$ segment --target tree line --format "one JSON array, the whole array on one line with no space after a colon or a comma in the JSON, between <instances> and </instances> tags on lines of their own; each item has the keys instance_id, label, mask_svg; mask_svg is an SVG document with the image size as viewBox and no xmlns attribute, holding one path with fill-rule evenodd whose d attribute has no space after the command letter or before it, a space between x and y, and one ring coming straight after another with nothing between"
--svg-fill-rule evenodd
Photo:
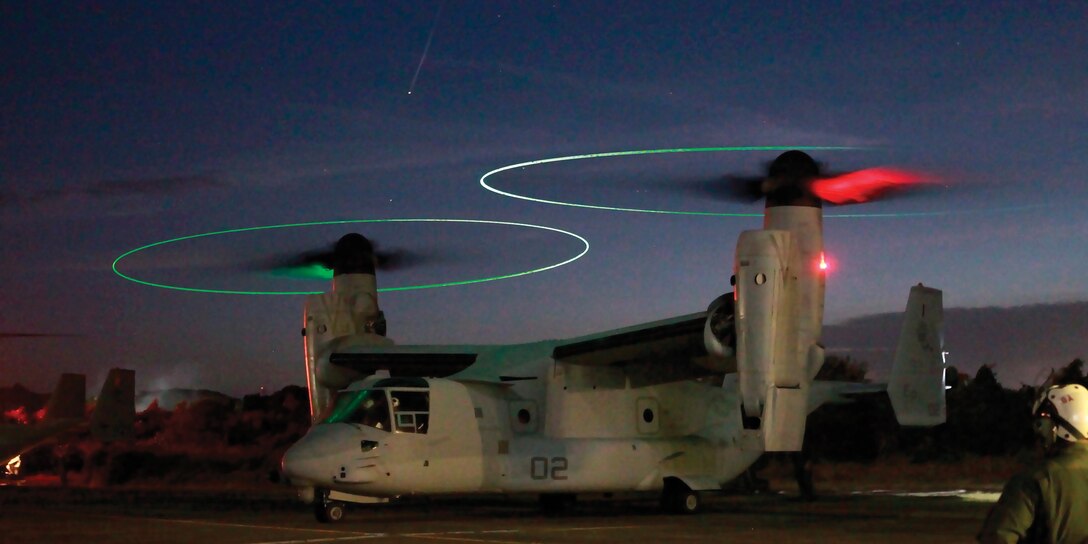
<instances>
[{"instance_id":1,"label":"tree line","mask_svg":"<svg viewBox=\"0 0 1088 544\"><path fill-rule=\"evenodd\" d=\"M829 461L870 461L893 454L905 455L918 462L944 461L953 462L968 456L1003 456L1016 455L1032 450L1036 444L1031 411L1040 391L1039 387L1024 385L1014 390L1000 385L992 366L983 365L972 378L950 367L947 374L947 423L931 428L911 428L898 425L886 394L861 395L849 404L824 405L810 416L806 432L806 448L814 458ZM846 358L830 356L816 379L864 382L868 367L867 363ZM1058 384L1079 383L1088 387L1083 361L1078 358L1054 372L1048 382Z\"/></svg>"}]
</instances>

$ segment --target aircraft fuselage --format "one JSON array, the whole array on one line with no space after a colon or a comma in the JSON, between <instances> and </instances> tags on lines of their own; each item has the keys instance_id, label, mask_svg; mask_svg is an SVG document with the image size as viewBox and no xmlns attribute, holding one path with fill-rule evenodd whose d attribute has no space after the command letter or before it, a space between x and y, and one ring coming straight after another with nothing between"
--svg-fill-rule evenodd
<instances>
[{"instance_id":1,"label":"aircraft fuselage","mask_svg":"<svg viewBox=\"0 0 1088 544\"><path fill-rule=\"evenodd\" d=\"M740 419L735 391L713 384L690 381L631 388L619 369L586 369L557 363L542 371L540 380L527 380L508 385L439 379L418 380L416 388L397 384L397 379L373 382L370 388L343 392L332 412L284 456L284 470L294 485L375 497L426 494L486 492L507 493L569 493L661 490L665 478L678 477L694 489L718 488L745 470L761 453L739 448ZM350 395L384 398L392 413L380 422L365 416L336 418L337 405L348 406ZM414 400L391 400L412 395L428 395L427 414L400 410Z\"/></svg>"}]
</instances>

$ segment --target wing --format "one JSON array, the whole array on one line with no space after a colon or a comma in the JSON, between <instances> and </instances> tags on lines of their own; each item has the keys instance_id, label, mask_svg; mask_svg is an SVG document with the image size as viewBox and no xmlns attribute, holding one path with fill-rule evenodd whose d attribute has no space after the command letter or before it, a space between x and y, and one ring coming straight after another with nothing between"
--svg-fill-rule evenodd
<instances>
[{"instance_id":1,"label":"wing","mask_svg":"<svg viewBox=\"0 0 1088 544\"><path fill-rule=\"evenodd\" d=\"M329 363L366 375L371 375L381 370L389 371L391 377L446 377L463 370L475 362L480 351L479 346L460 345L436 346L388 346L365 348L355 348L347 352L332 353L329 357Z\"/></svg>"},{"instance_id":2,"label":"wing","mask_svg":"<svg viewBox=\"0 0 1088 544\"><path fill-rule=\"evenodd\" d=\"M591 367L621 367L631 380L632 386L674 381L716 374L707 362L711 356L706 351L703 336L707 316L706 311L690 314L565 341L555 346L551 356L556 362Z\"/></svg>"},{"instance_id":3,"label":"wing","mask_svg":"<svg viewBox=\"0 0 1088 544\"><path fill-rule=\"evenodd\" d=\"M706 354L703 339L703 331L707 313L701 312L601 333L564 342L554 347L552 355L557 362L585 365L600 366L616 365L645 360L678 357L694 357Z\"/></svg>"},{"instance_id":4,"label":"wing","mask_svg":"<svg viewBox=\"0 0 1088 544\"><path fill-rule=\"evenodd\" d=\"M382 370L388 371L391 377L451 377L456 380L506 384L518 381L539 379L537 366L542 359L552 359L556 362L592 367L622 368L633 384L661 383L715 374L703 364L708 357L703 341L706 312L691 314L563 341L549 341L509 346L439 345L355 347L329 355L329 363L365 375L371 375Z\"/></svg>"}]
</instances>

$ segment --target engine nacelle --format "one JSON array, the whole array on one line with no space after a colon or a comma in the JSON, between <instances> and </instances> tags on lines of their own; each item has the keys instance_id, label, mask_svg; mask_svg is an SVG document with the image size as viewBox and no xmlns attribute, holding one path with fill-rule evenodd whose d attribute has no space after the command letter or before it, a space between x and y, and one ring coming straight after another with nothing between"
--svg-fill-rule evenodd
<instances>
[{"instance_id":1,"label":"engine nacelle","mask_svg":"<svg viewBox=\"0 0 1088 544\"><path fill-rule=\"evenodd\" d=\"M335 275L332 290L323 294L307 295L305 304L303 329L307 383L310 396L311 417L316 419L330 402L334 393L358 378L357 373L335 368L328 363L328 357L338 346L357 345L385 345L393 343L384 338L385 328L384 316L378 307L375 275L362 273Z\"/></svg>"},{"instance_id":2,"label":"engine nacelle","mask_svg":"<svg viewBox=\"0 0 1088 544\"><path fill-rule=\"evenodd\" d=\"M790 231L765 229L742 232L738 240L735 266L736 310L736 349L738 382L746 433L759 435L754 441L750 437L745 443L766 451L800 451L803 439L807 412L807 393L810 359L823 354L798 353L797 330L801 312L795 301L796 279L791 273L789 264L795 260L793 240Z\"/></svg>"},{"instance_id":3,"label":"engine nacelle","mask_svg":"<svg viewBox=\"0 0 1088 544\"><path fill-rule=\"evenodd\" d=\"M711 355L723 357L731 357L735 355L736 349L735 304L734 293L730 292L720 296L710 303L707 310L707 318L704 328L704 346Z\"/></svg>"},{"instance_id":4,"label":"engine nacelle","mask_svg":"<svg viewBox=\"0 0 1088 544\"><path fill-rule=\"evenodd\" d=\"M781 315L787 303L786 273L790 246L790 235L788 231L766 230L743 231L738 239L735 270L736 296L736 337L740 393L745 417L761 417L768 387L774 383L774 370L780 352L775 346L788 343L788 323L782 323Z\"/></svg>"}]
</instances>

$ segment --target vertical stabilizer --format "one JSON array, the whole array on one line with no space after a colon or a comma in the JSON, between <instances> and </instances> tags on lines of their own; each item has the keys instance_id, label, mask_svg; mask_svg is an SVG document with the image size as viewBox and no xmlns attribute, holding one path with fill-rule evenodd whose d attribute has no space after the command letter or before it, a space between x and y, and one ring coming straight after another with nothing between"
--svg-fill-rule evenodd
<instances>
[{"instance_id":1,"label":"vertical stabilizer","mask_svg":"<svg viewBox=\"0 0 1088 544\"><path fill-rule=\"evenodd\" d=\"M64 373L61 377L47 403L44 416L47 421L63 419L81 419L85 416L86 394L86 379L84 375L78 374Z\"/></svg>"},{"instance_id":2,"label":"vertical stabilizer","mask_svg":"<svg viewBox=\"0 0 1088 544\"><path fill-rule=\"evenodd\" d=\"M911 288L888 388L888 393L898 421L901 425L914 426L932 426L944 423L946 419L943 344L943 310L942 291L919 284Z\"/></svg>"},{"instance_id":3,"label":"vertical stabilizer","mask_svg":"<svg viewBox=\"0 0 1088 544\"><path fill-rule=\"evenodd\" d=\"M135 374L133 370L111 369L100 391L90 422L90 430L93 437L104 442L134 439L135 403Z\"/></svg>"}]
</instances>

